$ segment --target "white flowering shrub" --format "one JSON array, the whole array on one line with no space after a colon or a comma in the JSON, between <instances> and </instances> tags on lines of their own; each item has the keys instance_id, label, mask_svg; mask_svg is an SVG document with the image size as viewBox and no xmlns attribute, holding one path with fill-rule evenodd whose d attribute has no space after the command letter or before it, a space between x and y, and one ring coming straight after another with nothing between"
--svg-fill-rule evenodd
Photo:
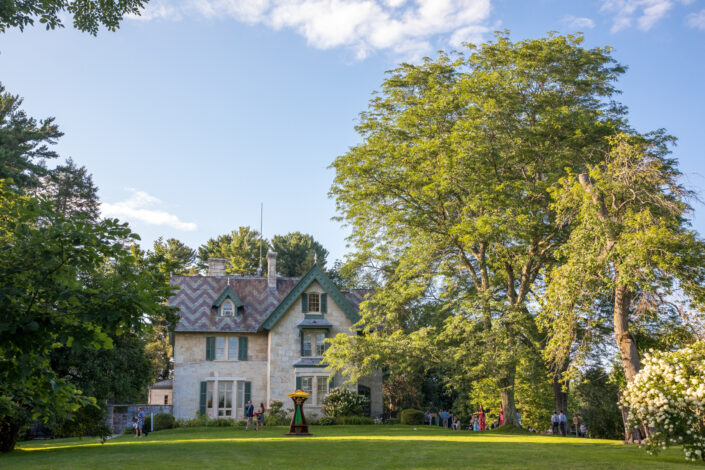
<instances>
[{"instance_id":1,"label":"white flowering shrub","mask_svg":"<svg viewBox=\"0 0 705 470\"><path fill-rule=\"evenodd\" d=\"M622 404L630 408L630 426L641 428L642 423L648 427L649 436L642 444L646 446L649 453L654 454L672 445L683 445L686 459L693 460L700 459L705 460L705 342L698 342L689 347L673 352L658 352L650 351L643 360L643 367L632 382L628 384L622 399Z\"/></svg>"}]
</instances>

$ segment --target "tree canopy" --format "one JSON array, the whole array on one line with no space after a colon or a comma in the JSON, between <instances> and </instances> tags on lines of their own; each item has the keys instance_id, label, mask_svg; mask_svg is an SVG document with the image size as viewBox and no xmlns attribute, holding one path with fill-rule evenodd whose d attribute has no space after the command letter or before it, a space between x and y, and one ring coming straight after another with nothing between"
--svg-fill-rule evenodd
<instances>
[{"instance_id":1,"label":"tree canopy","mask_svg":"<svg viewBox=\"0 0 705 470\"><path fill-rule=\"evenodd\" d=\"M289 277L302 277L316 262L320 267L325 268L328 252L325 248L310 235L299 232L292 232L285 235L276 235L272 237L271 244L272 249L278 254L277 259L277 269L282 276Z\"/></svg>"}]
</instances>

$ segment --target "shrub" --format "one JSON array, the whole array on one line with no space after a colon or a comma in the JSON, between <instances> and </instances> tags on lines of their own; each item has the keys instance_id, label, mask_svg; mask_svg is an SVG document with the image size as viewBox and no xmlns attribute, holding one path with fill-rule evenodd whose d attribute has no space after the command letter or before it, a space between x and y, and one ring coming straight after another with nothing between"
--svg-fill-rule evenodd
<instances>
[{"instance_id":1,"label":"shrub","mask_svg":"<svg viewBox=\"0 0 705 470\"><path fill-rule=\"evenodd\" d=\"M389 418L384 421L384 424L395 425L395 424L399 424L399 419L397 418Z\"/></svg>"},{"instance_id":2,"label":"shrub","mask_svg":"<svg viewBox=\"0 0 705 470\"><path fill-rule=\"evenodd\" d=\"M366 425L375 424L374 420L368 417L362 416L343 416L336 418L337 424L352 425Z\"/></svg>"},{"instance_id":3,"label":"shrub","mask_svg":"<svg viewBox=\"0 0 705 470\"><path fill-rule=\"evenodd\" d=\"M172 414L164 413L159 413L154 416L154 431L157 431L165 429L170 429L175 427L175 419Z\"/></svg>"},{"instance_id":4,"label":"shrub","mask_svg":"<svg viewBox=\"0 0 705 470\"><path fill-rule=\"evenodd\" d=\"M270 402L269 409L265 416L265 424L268 426L287 425L291 422L287 411L283 409L283 402L278 400L274 400Z\"/></svg>"},{"instance_id":5,"label":"shrub","mask_svg":"<svg viewBox=\"0 0 705 470\"><path fill-rule=\"evenodd\" d=\"M337 424L337 422L336 418L324 416L315 420L310 424L315 425L333 425Z\"/></svg>"},{"instance_id":6,"label":"shrub","mask_svg":"<svg viewBox=\"0 0 705 470\"><path fill-rule=\"evenodd\" d=\"M105 423L106 411L104 408L97 406L85 406L72 414L70 418L62 420L50 428L51 437L70 437L97 436L104 439L112 434L111 429Z\"/></svg>"},{"instance_id":7,"label":"shrub","mask_svg":"<svg viewBox=\"0 0 705 470\"><path fill-rule=\"evenodd\" d=\"M400 420L402 424L411 425L420 425L424 423L424 412L420 410L412 409L401 410L400 416Z\"/></svg>"},{"instance_id":8,"label":"shrub","mask_svg":"<svg viewBox=\"0 0 705 470\"><path fill-rule=\"evenodd\" d=\"M331 417L350 416L362 415L364 407L368 405L369 401L366 397L346 388L338 388L331 391L325 398L323 404L323 411L326 415Z\"/></svg>"},{"instance_id":9,"label":"shrub","mask_svg":"<svg viewBox=\"0 0 705 470\"><path fill-rule=\"evenodd\" d=\"M674 352L651 352L645 356L642 369L627 386L621 403L630 408L629 425L640 429L643 425L648 426L650 434L644 443L649 453L654 454L672 445L682 445L687 459L692 460L700 459L705 461L705 340Z\"/></svg>"},{"instance_id":10,"label":"shrub","mask_svg":"<svg viewBox=\"0 0 705 470\"><path fill-rule=\"evenodd\" d=\"M227 418L218 418L214 419L208 420L206 422L206 426L211 427L231 427L235 426L235 422L233 419Z\"/></svg>"}]
</instances>

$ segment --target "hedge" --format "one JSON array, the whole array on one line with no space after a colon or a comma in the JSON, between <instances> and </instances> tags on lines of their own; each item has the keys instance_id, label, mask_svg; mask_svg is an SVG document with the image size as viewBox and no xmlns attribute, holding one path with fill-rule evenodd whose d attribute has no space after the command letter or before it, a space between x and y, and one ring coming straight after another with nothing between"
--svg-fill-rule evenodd
<instances>
[{"instance_id":1,"label":"hedge","mask_svg":"<svg viewBox=\"0 0 705 470\"><path fill-rule=\"evenodd\" d=\"M400 419L402 424L413 425L420 425L424 424L424 412L420 410L412 409L408 409L406 410L402 410L400 414Z\"/></svg>"}]
</instances>

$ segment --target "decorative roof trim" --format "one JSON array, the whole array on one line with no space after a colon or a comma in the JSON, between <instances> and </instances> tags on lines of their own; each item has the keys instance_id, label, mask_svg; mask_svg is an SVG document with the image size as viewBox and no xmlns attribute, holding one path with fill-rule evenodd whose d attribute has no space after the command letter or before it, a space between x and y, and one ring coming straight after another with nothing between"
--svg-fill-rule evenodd
<instances>
[{"instance_id":1,"label":"decorative roof trim","mask_svg":"<svg viewBox=\"0 0 705 470\"><path fill-rule=\"evenodd\" d=\"M226 298L230 298L235 305L235 309L240 307L244 307L244 303L240 300L235 292L230 285L227 285L221 294L215 301L213 305L214 307L219 308Z\"/></svg>"},{"instance_id":2,"label":"decorative roof trim","mask_svg":"<svg viewBox=\"0 0 705 470\"><path fill-rule=\"evenodd\" d=\"M318 265L314 265L293 288L262 324L262 328L268 330L274 327L284 314L310 285L314 280L318 282L332 299L341 309L349 320L354 324L360 320L359 314L357 310L344 296Z\"/></svg>"}]
</instances>

